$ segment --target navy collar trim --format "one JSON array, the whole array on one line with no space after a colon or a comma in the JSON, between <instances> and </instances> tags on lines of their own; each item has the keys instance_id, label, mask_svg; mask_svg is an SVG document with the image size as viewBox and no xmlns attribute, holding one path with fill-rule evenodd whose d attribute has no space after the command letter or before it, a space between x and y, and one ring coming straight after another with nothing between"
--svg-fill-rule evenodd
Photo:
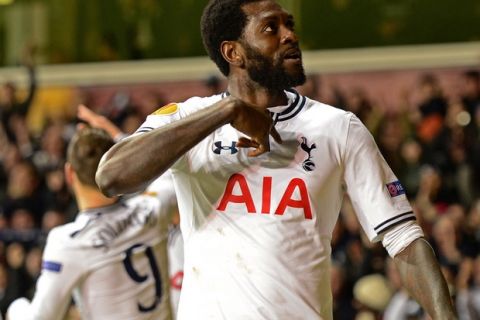
<instances>
[{"instance_id":1,"label":"navy collar trim","mask_svg":"<svg viewBox=\"0 0 480 320\"><path fill-rule=\"evenodd\" d=\"M302 110L305 105L306 101L305 97L298 94L298 92L293 89L289 89L288 92L295 94L295 98L293 102L290 106L280 113L276 115L275 123L285 121L293 118Z\"/></svg>"}]
</instances>

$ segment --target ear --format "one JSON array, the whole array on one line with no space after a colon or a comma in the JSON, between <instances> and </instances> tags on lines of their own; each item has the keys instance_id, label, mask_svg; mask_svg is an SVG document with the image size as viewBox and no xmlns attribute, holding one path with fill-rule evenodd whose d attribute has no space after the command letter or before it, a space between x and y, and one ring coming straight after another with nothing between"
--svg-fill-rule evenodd
<instances>
[{"instance_id":1,"label":"ear","mask_svg":"<svg viewBox=\"0 0 480 320\"><path fill-rule=\"evenodd\" d=\"M244 66L244 60L243 49L238 41L223 41L221 45L221 52L223 57L230 65L235 66L241 68Z\"/></svg>"},{"instance_id":2,"label":"ear","mask_svg":"<svg viewBox=\"0 0 480 320\"><path fill-rule=\"evenodd\" d=\"M71 164L67 162L64 166L64 173L66 181L69 186L72 186L73 184L74 177L75 173L73 169Z\"/></svg>"}]
</instances>

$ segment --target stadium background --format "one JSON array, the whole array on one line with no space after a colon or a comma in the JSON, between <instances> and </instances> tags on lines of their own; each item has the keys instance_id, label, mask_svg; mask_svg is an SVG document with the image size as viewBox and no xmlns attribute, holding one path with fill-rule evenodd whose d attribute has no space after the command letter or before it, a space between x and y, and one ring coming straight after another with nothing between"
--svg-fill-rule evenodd
<instances>
[{"instance_id":1,"label":"stadium background","mask_svg":"<svg viewBox=\"0 0 480 320\"><path fill-rule=\"evenodd\" d=\"M0 134L0 310L4 312L10 301L20 295L31 295L40 269L41 248L46 235L53 226L72 220L77 210L65 185L62 168L66 143L74 130L76 106L81 102L111 119L128 133L134 130L146 115L165 103L223 90L225 83L212 63L205 57L199 34L199 18L206 1L180 0L170 1L94 0L0 0L0 113L3 119ZM285 0L280 2L295 14L310 81L299 90L318 100L355 112L370 129L387 160L406 187L418 218L435 249L455 299L471 295L480 287L480 108L480 84L474 87L475 72L480 70L480 2L472 0L403 1L369 0ZM380 317L391 296L400 291L398 281L383 248L366 242L347 200L332 242L334 265L332 276L336 319L352 319L366 309ZM27 111L9 113L7 94L10 83L16 86L14 111L28 95L29 89L28 65L34 66L37 89ZM422 318L413 304L412 317ZM372 274L382 274L384 278L364 278ZM472 304L468 309L480 311L480 306Z\"/></svg>"}]
</instances>

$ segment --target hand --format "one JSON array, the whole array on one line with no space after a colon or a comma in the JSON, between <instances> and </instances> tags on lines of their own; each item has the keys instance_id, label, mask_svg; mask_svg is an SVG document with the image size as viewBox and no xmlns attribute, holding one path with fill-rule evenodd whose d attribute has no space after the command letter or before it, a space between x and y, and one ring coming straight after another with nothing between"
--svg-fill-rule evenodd
<instances>
[{"instance_id":1,"label":"hand","mask_svg":"<svg viewBox=\"0 0 480 320\"><path fill-rule=\"evenodd\" d=\"M78 105L77 113L77 117L82 120L89 124L91 127L103 129L114 139L118 136L122 134L122 131L114 124L110 120L103 116L95 113L84 105ZM82 128L82 125L79 125L80 129Z\"/></svg>"},{"instance_id":2,"label":"hand","mask_svg":"<svg viewBox=\"0 0 480 320\"><path fill-rule=\"evenodd\" d=\"M255 148L247 153L249 157L258 156L266 152L270 151L270 147L269 136L271 135L277 143L282 143L282 140L280 136L273 125L273 121L269 112L266 108L261 108L248 105L242 101L233 97L232 96L235 110L233 119L230 123L234 128L250 137L251 138L241 137L236 145L241 148Z\"/></svg>"}]
</instances>

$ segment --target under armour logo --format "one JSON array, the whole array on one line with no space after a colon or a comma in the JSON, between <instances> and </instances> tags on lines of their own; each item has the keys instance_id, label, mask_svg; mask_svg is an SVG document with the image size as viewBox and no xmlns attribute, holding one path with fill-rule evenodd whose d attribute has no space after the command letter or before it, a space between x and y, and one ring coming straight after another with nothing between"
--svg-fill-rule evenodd
<instances>
[{"instance_id":1,"label":"under armour logo","mask_svg":"<svg viewBox=\"0 0 480 320\"><path fill-rule=\"evenodd\" d=\"M224 151L230 151L230 154L235 154L239 151L238 150L236 147L236 142L234 141L232 141L231 146L224 146L221 141L218 141L214 143L214 148L212 148L213 152L216 154L221 154L223 150Z\"/></svg>"},{"instance_id":2,"label":"under armour logo","mask_svg":"<svg viewBox=\"0 0 480 320\"><path fill-rule=\"evenodd\" d=\"M315 165L313 161L310 159L312 159L311 152L313 149L316 149L316 145L314 142L312 145L308 146L307 140L305 137L301 137L302 141L300 145L300 146L308 155L307 159L304 160L302 164L303 169L310 172L314 170L315 169Z\"/></svg>"}]
</instances>

